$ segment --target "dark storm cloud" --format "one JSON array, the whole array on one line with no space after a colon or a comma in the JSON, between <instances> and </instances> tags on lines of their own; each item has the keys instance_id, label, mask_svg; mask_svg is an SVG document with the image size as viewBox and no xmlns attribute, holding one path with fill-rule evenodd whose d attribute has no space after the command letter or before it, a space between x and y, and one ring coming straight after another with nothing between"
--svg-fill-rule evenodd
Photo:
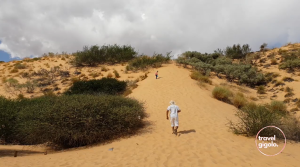
<instances>
[{"instance_id":1,"label":"dark storm cloud","mask_svg":"<svg viewBox=\"0 0 300 167\"><path fill-rule=\"evenodd\" d=\"M48 52L74 52L86 45L121 44L128 44L133 46L141 53L152 55L155 51L162 54L172 50L175 55L188 50L196 50L202 52L211 52L216 49L237 43L243 44L248 43L255 51L264 42L273 45L284 44L288 42L299 42L300 36L299 30L300 26L298 20L300 16L299 6L300 2L295 0L259 0L247 1L233 0L229 1L219 0L212 1L204 0L192 1L170 0L160 1L131 0L125 1L115 0L105 1L89 0L83 1L75 0L53 1L29 0L17 0L13 1L1 0L0 7L0 49L9 53L14 57L28 57L32 55L41 55Z\"/></svg>"}]
</instances>

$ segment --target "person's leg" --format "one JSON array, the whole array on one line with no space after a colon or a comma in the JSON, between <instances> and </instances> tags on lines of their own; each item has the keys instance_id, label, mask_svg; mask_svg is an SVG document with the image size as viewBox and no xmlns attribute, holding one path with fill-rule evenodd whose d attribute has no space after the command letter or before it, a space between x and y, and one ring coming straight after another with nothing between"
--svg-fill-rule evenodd
<instances>
[{"instance_id":1,"label":"person's leg","mask_svg":"<svg viewBox=\"0 0 300 167\"><path fill-rule=\"evenodd\" d=\"M170 118L171 125L172 129L172 133L173 135L175 130L174 129L175 123L173 118Z\"/></svg>"},{"instance_id":2,"label":"person's leg","mask_svg":"<svg viewBox=\"0 0 300 167\"><path fill-rule=\"evenodd\" d=\"M177 116L174 120L174 124L175 126L174 131L177 136L177 132L179 125L179 121Z\"/></svg>"}]
</instances>

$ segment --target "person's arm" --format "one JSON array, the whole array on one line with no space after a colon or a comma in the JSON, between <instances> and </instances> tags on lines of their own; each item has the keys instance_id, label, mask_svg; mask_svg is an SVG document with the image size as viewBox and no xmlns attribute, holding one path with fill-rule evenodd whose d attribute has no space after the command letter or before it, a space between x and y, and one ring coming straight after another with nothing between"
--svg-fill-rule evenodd
<instances>
[{"instance_id":1,"label":"person's arm","mask_svg":"<svg viewBox=\"0 0 300 167\"><path fill-rule=\"evenodd\" d=\"M166 111L166 115L167 121L169 118L168 119L169 111L169 110Z\"/></svg>"},{"instance_id":2,"label":"person's arm","mask_svg":"<svg viewBox=\"0 0 300 167\"><path fill-rule=\"evenodd\" d=\"M179 108L178 113L182 111L180 110Z\"/></svg>"}]
</instances>

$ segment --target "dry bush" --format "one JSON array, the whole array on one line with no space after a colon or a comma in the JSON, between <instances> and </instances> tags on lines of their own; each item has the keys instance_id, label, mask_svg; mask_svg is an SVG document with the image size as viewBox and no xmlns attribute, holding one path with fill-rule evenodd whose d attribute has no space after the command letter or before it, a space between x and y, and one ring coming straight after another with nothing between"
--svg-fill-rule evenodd
<instances>
[{"instance_id":1,"label":"dry bush","mask_svg":"<svg viewBox=\"0 0 300 167\"><path fill-rule=\"evenodd\" d=\"M275 59L271 59L271 65L276 65L277 64L277 60Z\"/></svg>"},{"instance_id":2,"label":"dry bush","mask_svg":"<svg viewBox=\"0 0 300 167\"><path fill-rule=\"evenodd\" d=\"M287 86L285 89L285 92L293 92L293 89Z\"/></svg>"},{"instance_id":3,"label":"dry bush","mask_svg":"<svg viewBox=\"0 0 300 167\"><path fill-rule=\"evenodd\" d=\"M19 72L18 69L15 68L11 70L10 73L15 73Z\"/></svg>"},{"instance_id":4,"label":"dry bush","mask_svg":"<svg viewBox=\"0 0 300 167\"><path fill-rule=\"evenodd\" d=\"M252 96L249 98L253 101L257 101L259 99L257 98Z\"/></svg>"},{"instance_id":5,"label":"dry bush","mask_svg":"<svg viewBox=\"0 0 300 167\"><path fill-rule=\"evenodd\" d=\"M290 77L284 77L282 80L286 82L290 82L294 81L294 79Z\"/></svg>"},{"instance_id":6,"label":"dry bush","mask_svg":"<svg viewBox=\"0 0 300 167\"><path fill-rule=\"evenodd\" d=\"M100 74L96 72L92 72L94 73L91 73L88 75L94 78L95 78L100 76Z\"/></svg>"},{"instance_id":7,"label":"dry bush","mask_svg":"<svg viewBox=\"0 0 300 167\"><path fill-rule=\"evenodd\" d=\"M128 89L127 88L123 94L125 97L132 93L132 90Z\"/></svg>"},{"instance_id":8,"label":"dry bush","mask_svg":"<svg viewBox=\"0 0 300 167\"><path fill-rule=\"evenodd\" d=\"M112 78L113 76L110 72L107 74L107 78Z\"/></svg>"},{"instance_id":9,"label":"dry bush","mask_svg":"<svg viewBox=\"0 0 300 167\"><path fill-rule=\"evenodd\" d=\"M265 88L265 86L261 85L262 86L258 86L257 91L258 94L265 94L266 93Z\"/></svg>"},{"instance_id":10,"label":"dry bush","mask_svg":"<svg viewBox=\"0 0 300 167\"><path fill-rule=\"evenodd\" d=\"M104 66L102 66L101 69L101 71L107 72L109 69Z\"/></svg>"},{"instance_id":11,"label":"dry bush","mask_svg":"<svg viewBox=\"0 0 300 167\"><path fill-rule=\"evenodd\" d=\"M247 103L247 101L243 93L239 92L233 97L233 98L232 102L235 107L240 108L246 105Z\"/></svg>"},{"instance_id":12,"label":"dry bush","mask_svg":"<svg viewBox=\"0 0 300 167\"><path fill-rule=\"evenodd\" d=\"M146 72L145 74L140 76L140 79L143 80L147 78L148 77Z\"/></svg>"},{"instance_id":13,"label":"dry bush","mask_svg":"<svg viewBox=\"0 0 300 167\"><path fill-rule=\"evenodd\" d=\"M120 78L120 77L119 73L115 70L112 72L115 74L115 78Z\"/></svg>"},{"instance_id":14,"label":"dry bush","mask_svg":"<svg viewBox=\"0 0 300 167\"><path fill-rule=\"evenodd\" d=\"M284 86L285 84L281 81L277 81L274 86L277 86L275 87L280 86Z\"/></svg>"},{"instance_id":15,"label":"dry bush","mask_svg":"<svg viewBox=\"0 0 300 167\"><path fill-rule=\"evenodd\" d=\"M73 83L80 81L80 78L76 77L72 77L71 80L72 84Z\"/></svg>"},{"instance_id":16,"label":"dry bush","mask_svg":"<svg viewBox=\"0 0 300 167\"><path fill-rule=\"evenodd\" d=\"M229 103L230 103L230 99L233 95L233 94L229 89L224 87L217 86L213 89L212 93L214 98L219 99L217 100L223 101Z\"/></svg>"},{"instance_id":17,"label":"dry bush","mask_svg":"<svg viewBox=\"0 0 300 167\"><path fill-rule=\"evenodd\" d=\"M200 82L209 83L207 84L212 84L212 82L209 78L208 76L205 76L201 74L201 73L197 71L193 71L190 75L191 78Z\"/></svg>"},{"instance_id":18,"label":"dry bush","mask_svg":"<svg viewBox=\"0 0 300 167\"><path fill-rule=\"evenodd\" d=\"M293 108L289 111L292 112L298 111L300 110L296 107L297 108Z\"/></svg>"}]
</instances>

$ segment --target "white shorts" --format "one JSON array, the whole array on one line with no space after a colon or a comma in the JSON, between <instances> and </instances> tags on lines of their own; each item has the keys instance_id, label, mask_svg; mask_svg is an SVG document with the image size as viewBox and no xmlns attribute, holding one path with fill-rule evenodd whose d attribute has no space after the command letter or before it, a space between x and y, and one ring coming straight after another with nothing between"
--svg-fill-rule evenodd
<instances>
[{"instance_id":1,"label":"white shorts","mask_svg":"<svg viewBox=\"0 0 300 167\"><path fill-rule=\"evenodd\" d=\"M170 118L171 126L172 127L177 126L178 128L179 124L178 117L172 117Z\"/></svg>"}]
</instances>

